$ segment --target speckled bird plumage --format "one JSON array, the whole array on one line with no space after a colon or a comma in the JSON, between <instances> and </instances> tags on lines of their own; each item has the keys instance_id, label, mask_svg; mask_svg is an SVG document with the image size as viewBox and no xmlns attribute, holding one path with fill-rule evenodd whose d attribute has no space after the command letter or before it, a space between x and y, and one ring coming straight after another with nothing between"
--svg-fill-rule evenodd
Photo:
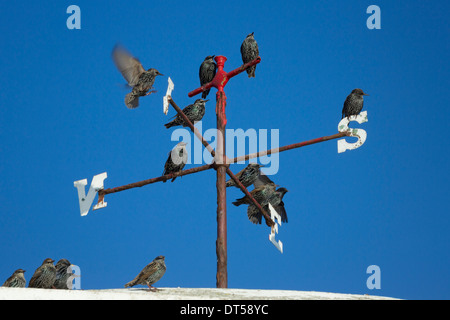
<instances>
[{"instance_id":1,"label":"speckled bird plumage","mask_svg":"<svg viewBox=\"0 0 450 320\"><path fill-rule=\"evenodd\" d=\"M182 171L185 166L187 162L188 155L186 147L186 143L182 142L180 142L173 148L171 152L169 152L168 158L165 164L164 169L163 175L166 175L177 172ZM175 176L171 181L173 182L176 178ZM167 181L162 181L165 182Z\"/></svg>"},{"instance_id":2,"label":"speckled bird plumage","mask_svg":"<svg viewBox=\"0 0 450 320\"><path fill-rule=\"evenodd\" d=\"M125 283L125 287L132 287L136 285L147 285L151 291L157 290L152 285L158 281L162 278L166 271L165 258L164 256L158 256L149 264L131 281L126 284Z\"/></svg>"},{"instance_id":3,"label":"speckled bird plumage","mask_svg":"<svg viewBox=\"0 0 450 320\"><path fill-rule=\"evenodd\" d=\"M364 90L358 89L354 89L347 97L344 103L344 105L342 111L342 119L345 117L349 117L355 115L357 115L362 111L364 103L364 100L363 95L368 95L362 91Z\"/></svg>"},{"instance_id":4,"label":"speckled bird plumage","mask_svg":"<svg viewBox=\"0 0 450 320\"><path fill-rule=\"evenodd\" d=\"M261 173L260 169L262 165L255 163L250 163L249 165L242 170L236 174L236 176L239 180L246 188L253 184L258 177L259 177ZM230 179L226 181L226 187L234 186L237 187L234 180Z\"/></svg>"},{"instance_id":5,"label":"speckled bird plumage","mask_svg":"<svg viewBox=\"0 0 450 320\"><path fill-rule=\"evenodd\" d=\"M139 97L147 95L157 91L151 90L152 89L156 76L161 75L158 70L151 68L146 71L139 60L131 55L123 47L116 45L113 50L112 55L113 60L116 66L131 88L132 86L132 91L125 96L125 104L128 108L133 109L139 107Z\"/></svg>"},{"instance_id":6,"label":"speckled bird plumage","mask_svg":"<svg viewBox=\"0 0 450 320\"><path fill-rule=\"evenodd\" d=\"M14 271L14 273L3 283L2 287L21 288L25 288L26 284L26 280L24 276L25 270L21 269L18 269Z\"/></svg>"},{"instance_id":7,"label":"speckled bird plumage","mask_svg":"<svg viewBox=\"0 0 450 320\"><path fill-rule=\"evenodd\" d=\"M56 264L56 279L54 285L55 289L69 289L68 285L67 287L67 282L72 275L72 273L68 272L68 268L72 265L71 264L67 259L60 259Z\"/></svg>"},{"instance_id":8,"label":"speckled bird plumage","mask_svg":"<svg viewBox=\"0 0 450 320\"><path fill-rule=\"evenodd\" d=\"M248 35L241 45L240 51L241 51L242 60L244 64L256 59L259 55L259 50L258 45L255 39L254 38L254 34L253 32ZM246 70L249 78L254 77L255 77L256 64L255 66L250 67Z\"/></svg>"},{"instance_id":9,"label":"speckled bird plumage","mask_svg":"<svg viewBox=\"0 0 450 320\"><path fill-rule=\"evenodd\" d=\"M194 103L194 104L189 105L182 110L183 112L191 122L193 124L195 124L195 122L201 121L206 112L205 103L210 100L197 99ZM183 125L181 126L186 127L187 125L182 117L178 114L175 117L175 119L165 125L166 128L170 128L174 126Z\"/></svg>"},{"instance_id":10,"label":"speckled bird plumage","mask_svg":"<svg viewBox=\"0 0 450 320\"><path fill-rule=\"evenodd\" d=\"M282 188L277 189L274 193L270 194L267 202L270 203L280 216L282 222L287 223L288 221L287 214L284 206L284 202L282 200L284 196L288 191L286 188L280 187ZM250 204L247 209L247 213L249 220L253 223L257 224L261 224L262 214L256 206L252 204ZM266 212L270 214L269 210L269 206L267 203L263 208Z\"/></svg>"},{"instance_id":11,"label":"speckled bird plumage","mask_svg":"<svg viewBox=\"0 0 450 320\"><path fill-rule=\"evenodd\" d=\"M266 184L266 185L256 188L250 192L250 193L257 202L263 207L268 203L269 199L276 190L276 185L274 184ZM254 203L246 196L243 196L245 197L240 198L233 202L234 205L237 206L244 204L250 204Z\"/></svg>"},{"instance_id":12,"label":"speckled bird plumage","mask_svg":"<svg viewBox=\"0 0 450 320\"><path fill-rule=\"evenodd\" d=\"M55 261L47 257L42 264L35 272L29 282L28 288L42 288L47 289L52 288L56 279L56 268L53 263Z\"/></svg>"},{"instance_id":13,"label":"speckled bird plumage","mask_svg":"<svg viewBox=\"0 0 450 320\"><path fill-rule=\"evenodd\" d=\"M214 55L210 56L207 56L202 63L199 69L199 73L200 85L202 86L212 81L216 73L217 69L217 65L214 60ZM209 93L210 89L206 90L202 93L202 98L205 99Z\"/></svg>"}]
</instances>

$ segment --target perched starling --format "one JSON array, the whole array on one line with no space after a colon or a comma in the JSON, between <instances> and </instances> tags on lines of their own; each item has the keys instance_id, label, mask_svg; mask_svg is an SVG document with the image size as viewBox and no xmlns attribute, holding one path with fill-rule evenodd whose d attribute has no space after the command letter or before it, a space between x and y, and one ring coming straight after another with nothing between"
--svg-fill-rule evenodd
<instances>
[{"instance_id":1,"label":"perched starling","mask_svg":"<svg viewBox=\"0 0 450 320\"><path fill-rule=\"evenodd\" d=\"M156 291L157 289L151 285L155 283L160 280L166 271L166 266L164 261L165 257L163 256L158 256L149 264L137 275L135 279L126 284L125 283L125 287L132 287L136 285L147 285L150 291Z\"/></svg>"},{"instance_id":2,"label":"perched starling","mask_svg":"<svg viewBox=\"0 0 450 320\"><path fill-rule=\"evenodd\" d=\"M28 288L41 288L48 289L53 287L56 279L56 269L53 263L55 261L47 257L43 262L41 266L36 270L29 282Z\"/></svg>"},{"instance_id":3,"label":"perched starling","mask_svg":"<svg viewBox=\"0 0 450 320\"><path fill-rule=\"evenodd\" d=\"M254 34L253 32L249 34L243 42L240 49L242 58L244 64L256 59L259 55L259 51L257 43L255 39L254 38ZM254 77L255 77L256 64L246 70L249 78Z\"/></svg>"},{"instance_id":4,"label":"perched starling","mask_svg":"<svg viewBox=\"0 0 450 320\"><path fill-rule=\"evenodd\" d=\"M268 204L269 199L274 195L272 194L276 192L276 185L274 184L266 184L266 185L256 188L250 192L250 193L257 202L263 207ZM243 197L238 199L234 202L232 203L236 206L239 206L243 204L253 204L253 202L246 196Z\"/></svg>"},{"instance_id":5,"label":"perched starling","mask_svg":"<svg viewBox=\"0 0 450 320\"><path fill-rule=\"evenodd\" d=\"M264 185L269 184L275 184L269 177L262 173L260 173L254 181L254 187L257 188Z\"/></svg>"},{"instance_id":6,"label":"perched starling","mask_svg":"<svg viewBox=\"0 0 450 320\"><path fill-rule=\"evenodd\" d=\"M148 95L157 91L153 90L149 92L153 85L157 75L163 75L158 70L151 68L146 71L145 70L139 60L127 52L123 47L116 45L113 50L112 55L114 61L118 69L127 82L132 88L132 90L125 98L125 103L128 108L133 109L139 107L139 97Z\"/></svg>"},{"instance_id":7,"label":"perched starling","mask_svg":"<svg viewBox=\"0 0 450 320\"><path fill-rule=\"evenodd\" d=\"M282 200L284 196L288 191L287 189L282 187L278 189L273 193L269 196L268 203L270 203L280 216L281 217L281 221L287 223L288 221L287 215L285 210L284 203ZM247 210L247 214L250 221L256 224L261 224L262 214L256 206L250 203ZM270 215L268 204L262 208Z\"/></svg>"},{"instance_id":8,"label":"perched starling","mask_svg":"<svg viewBox=\"0 0 450 320\"><path fill-rule=\"evenodd\" d=\"M17 269L4 283L2 286L3 287L25 288L26 282L24 275L25 271L26 270L21 269Z\"/></svg>"},{"instance_id":9,"label":"perched starling","mask_svg":"<svg viewBox=\"0 0 450 320\"><path fill-rule=\"evenodd\" d=\"M353 115L358 115L361 111L363 108L364 100L363 96L367 96L369 94L365 94L362 89L354 89L347 97L344 103L344 104L342 112L342 119L345 117L349 117Z\"/></svg>"},{"instance_id":10,"label":"perched starling","mask_svg":"<svg viewBox=\"0 0 450 320\"><path fill-rule=\"evenodd\" d=\"M256 163L250 163L248 166L236 174L236 176L239 180L246 188L248 187L255 182L255 180L259 177L261 173L260 168L264 166ZM237 187L233 179L229 179L226 183L226 187L235 186Z\"/></svg>"},{"instance_id":11,"label":"perched starling","mask_svg":"<svg viewBox=\"0 0 450 320\"><path fill-rule=\"evenodd\" d=\"M182 110L183 112L191 122L191 123L195 124L195 122L201 121L205 113L205 103L210 100L197 99L194 104L189 105ZM165 125L166 128L170 128L174 126L183 125L181 126L186 127L187 125L183 119L179 114L177 114L174 120L166 124Z\"/></svg>"},{"instance_id":12,"label":"perched starling","mask_svg":"<svg viewBox=\"0 0 450 320\"><path fill-rule=\"evenodd\" d=\"M165 164L164 169L163 175L165 175L177 172L182 171L185 166L187 161L188 155L185 142L179 142L169 153L168 158ZM173 182L176 178L175 176L171 181ZM166 179L165 181L162 182L166 182Z\"/></svg>"},{"instance_id":13,"label":"perched starling","mask_svg":"<svg viewBox=\"0 0 450 320\"><path fill-rule=\"evenodd\" d=\"M68 272L68 268L72 265L71 264L67 259L60 259L56 264L56 279L54 285L55 289L70 289L67 284L68 281L72 274L71 272Z\"/></svg>"},{"instance_id":14,"label":"perched starling","mask_svg":"<svg viewBox=\"0 0 450 320\"><path fill-rule=\"evenodd\" d=\"M212 81L215 75L217 70L217 66L215 62L214 61L214 55L212 56L207 56L202 63L199 69L200 86L201 85L202 86ZM202 93L202 98L205 99L209 93L210 89L206 90Z\"/></svg>"}]
</instances>

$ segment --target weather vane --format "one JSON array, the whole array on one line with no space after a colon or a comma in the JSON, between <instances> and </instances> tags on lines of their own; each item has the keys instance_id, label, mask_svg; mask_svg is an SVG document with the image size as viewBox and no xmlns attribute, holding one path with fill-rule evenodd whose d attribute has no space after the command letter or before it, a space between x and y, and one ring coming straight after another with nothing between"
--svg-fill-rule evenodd
<instances>
[{"instance_id":1,"label":"weather vane","mask_svg":"<svg viewBox=\"0 0 450 320\"><path fill-rule=\"evenodd\" d=\"M255 41L251 33L241 46L241 52L244 64L229 72L224 71L224 65L227 60L226 56L208 56L202 64L200 71L201 87L189 92L188 96L192 97L201 93L204 100L212 87L216 88L217 143L215 150L210 146L187 115L189 110L185 108L183 112L174 101L171 96L174 86L172 79L168 79L169 85L163 101L163 112L167 114L169 104L177 111L177 125L188 126L214 158L212 163L185 170L170 171L162 176L141 181L113 188L104 189L104 180L108 177L106 172L93 177L87 196L85 189L87 179L75 181L74 185L78 191L80 210L82 217L87 215L98 193L98 200L93 210L104 208L107 204L104 199L105 195L123 191L170 179L211 169L216 170L217 206L217 239L216 244L217 264L216 287L221 288L227 288L228 284L227 263L227 253L226 176L230 176L229 184L237 187L246 195L241 200L253 207L256 212L264 217L267 225L271 228L269 239L279 251L283 253L283 243L275 238L283 218L274 207L273 202L267 201L261 205L255 198L259 199L257 193L248 191L242 176L242 171L236 175L230 170L230 164L298 148L326 141L352 136L357 138L357 142L349 143L344 139L338 140L338 153L358 148L365 142L367 134L363 129L353 129L348 127L349 121L368 122L367 112L345 112L338 126L338 133L273 149L228 159L225 152L226 102L225 85L235 76L247 70L249 77L254 77L256 65L261 62ZM136 97L146 95L147 90L151 90L151 86L134 92ZM356 105L353 100L349 100L349 95L344 106L343 114L346 107ZM213 57L217 64L217 70L210 68ZM137 83L137 78L129 76ZM202 78L202 68L204 68L203 79Z\"/></svg>"}]
</instances>

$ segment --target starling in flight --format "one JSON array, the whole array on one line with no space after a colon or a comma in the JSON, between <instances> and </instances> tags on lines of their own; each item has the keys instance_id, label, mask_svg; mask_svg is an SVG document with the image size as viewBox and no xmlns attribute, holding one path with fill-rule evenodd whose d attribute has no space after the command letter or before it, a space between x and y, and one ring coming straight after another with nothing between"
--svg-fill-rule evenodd
<instances>
[{"instance_id":1,"label":"starling in flight","mask_svg":"<svg viewBox=\"0 0 450 320\"><path fill-rule=\"evenodd\" d=\"M243 42L240 49L242 58L244 64L256 59L259 55L259 51L257 43L255 39L254 38L254 34L253 32L249 34ZM253 66L248 68L247 67L248 78L255 77L255 75L256 65Z\"/></svg>"},{"instance_id":2,"label":"starling in flight","mask_svg":"<svg viewBox=\"0 0 450 320\"><path fill-rule=\"evenodd\" d=\"M217 70L217 66L215 62L214 61L214 55L210 56L207 56L202 63L199 69L200 86L201 85L202 86L212 81L215 75ZM202 98L205 99L209 93L210 89L206 90L202 93Z\"/></svg>"},{"instance_id":3,"label":"starling in flight","mask_svg":"<svg viewBox=\"0 0 450 320\"><path fill-rule=\"evenodd\" d=\"M128 108L133 109L139 107L139 97L148 95L155 92L154 90L150 91L155 81L155 76L162 75L158 70L151 68L146 71L145 70L139 60L127 52L123 47L116 45L113 50L112 55L113 61L115 62L116 66L131 88L132 86L132 90L125 98L125 103Z\"/></svg>"},{"instance_id":4,"label":"starling in flight","mask_svg":"<svg viewBox=\"0 0 450 320\"><path fill-rule=\"evenodd\" d=\"M46 258L43 262L41 266L36 270L29 282L28 288L41 288L48 289L52 288L55 282L56 278L56 269L53 263L55 261L50 258Z\"/></svg>"},{"instance_id":5,"label":"starling in flight","mask_svg":"<svg viewBox=\"0 0 450 320\"><path fill-rule=\"evenodd\" d=\"M189 105L182 110L183 112L191 122L191 123L195 124L195 122L201 121L205 113L205 103L210 100L197 99L194 104ZM182 117L178 114L177 114L175 119L172 121L166 124L165 125L166 128L170 128L174 126L183 125L181 126L186 127L187 125Z\"/></svg>"},{"instance_id":6,"label":"starling in flight","mask_svg":"<svg viewBox=\"0 0 450 320\"><path fill-rule=\"evenodd\" d=\"M260 168L264 166L256 163L250 163L248 166L236 174L236 176L239 180L246 188L248 187L255 182L255 180L261 175ZM226 187L235 186L237 187L233 179L229 179L226 183Z\"/></svg>"},{"instance_id":7,"label":"starling in flight","mask_svg":"<svg viewBox=\"0 0 450 320\"><path fill-rule=\"evenodd\" d=\"M187 162L188 155L185 142L179 142L169 153L168 158L165 164L164 169L163 175L166 175L177 172L182 171L185 166ZM176 178L175 176L171 181L173 182ZM166 179L165 181L162 182L166 182Z\"/></svg>"},{"instance_id":8,"label":"starling in flight","mask_svg":"<svg viewBox=\"0 0 450 320\"><path fill-rule=\"evenodd\" d=\"M156 291L157 289L151 285L155 283L160 280L166 271L166 266L164 261L165 257L163 256L158 256L149 264L137 275L135 279L126 284L125 283L125 287L132 287L136 285L147 285L150 291Z\"/></svg>"},{"instance_id":9,"label":"starling in flight","mask_svg":"<svg viewBox=\"0 0 450 320\"><path fill-rule=\"evenodd\" d=\"M56 264L56 279L54 285L55 289L69 289L67 282L72 275L72 273L68 272L68 268L72 265L71 264L67 259L60 259Z\"/></svg>"},{"instance_id":10,"label":"starling in flight","mask_svg":"<svg viewBox=\"0 0 450 320\"><path fill-rule=\"evenodd\" d=\"M342 112L342 119L345 117L349 117L353 115L355 115L355 116L359 114L363 108L364 100L363 96L367 96L369 94L364 93L363 90L359 89L354 89L347 97L344 103L344 104Z\"/></svg>"},{"instance_id":11,"label":"starling in flight","mask_svg":"<svg viewBox=\"0 0 450 320\"><path fill-rule=\"evenodd\" d=\"M24 276L25 270L21 269L17 269L4 283L2 286L3 287L9 287L20 288L24 288L26 284L26 281Z\"/></svg>"}]
</instances>

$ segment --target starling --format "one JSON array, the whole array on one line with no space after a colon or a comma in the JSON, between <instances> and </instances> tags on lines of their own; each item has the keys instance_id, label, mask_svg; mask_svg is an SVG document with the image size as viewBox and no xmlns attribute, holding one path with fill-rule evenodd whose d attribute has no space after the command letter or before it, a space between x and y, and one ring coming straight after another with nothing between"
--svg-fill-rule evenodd
<instances>
[{"instance_id":1,"label":"starling","mask_svg":"<svg viewBox=\"0 0 450 320\"><path fill-rule=\"evenodd\" d=\"M117 45L113 48L112 57L118 69L127 82L132 88L132 90L125 98L125 103L128 108L133 109L139 107L139 97L148 95L155 92L154 90L150 91L155 81L155 77L162 74L157 70L153 68L149 68L146 72L139 60L128 53L125 49Z\"/></svg>"},{"instance_id":2,"label":"starling","mask_svg":"<svg viewBox=\"0 0 450 320\"><path fill-rule=\"evenodd\" d=\"M347 97L344 103L344 104L342 112L342 119L345 117L349 117L353 115L355 115L355 116L359 114L363 108L364 100L363 96L367 96L369 94L364 93L363 90L359 89L354 89Z\"/></svg>"},{"instance_id":3,"label":"starling","mask_svg":"<svg viewBox=\"0 0 450 320\"><path fill-rule=\"evenodd\" d=\"M246 188L248 187L255 182L255 180L261 175L260 168L264 166L256 163L250 163L248 166L236 174L236 176L239 180ZM229 179L226 183L226 187L235 186L237 187L233 179Z\"/></svg>"},{"instance_id":4,"label":"starling","mask_svg":"<svg viewBox=\"0 0 450 320\"><path fill-rule=\"evenodd\" d=\"M53 263L55 261L50 258L46 258L43 262L41 266L36 270L29 282L28 288L42 288L47 289L52 288L55 282L56 278L56 269Z\"/></svg>"},{"instance_id":5,"label":"starling","mask_svg":"<svg viewBox=\"0 0 450 320\"><path fill-rule=\"evenodd\" d=\"M166 266L164 261L165 257L163 256L158 256L149 264L137 275L135 279L125 284L125 287L132 287L136 285L147 285L150 291L156 291L157 289L151 285L155 283L160 280L166 271Z\"/></svg>"},{"instance_id":6,"label":"starling","mask_svg":"<svg viewBox=\"0 0 450 320\"><path fill-rule=\"evenodd\" d=\"M288 191L287 189L282 187L278 189L273 193L269 196L268 203L270 203L280 216L282 222L287 223L288 221L287 215L285 210L284 203L282 200L284 196ZM247 214L250 221L256 224L261 224L262 214L256 206L250 203L247 210ZM262 208L268 213L270 213L268 204Z\"/></svg>"},{"instance_id":7,"label":"starling","mask_svg":"<svg viewBox=\"0 0 450 320\"><path fill-rule=\"evenodd\" d=\"M215 62L214 61L214 55L210 56L207 56L202 63L199 69L200 86L201 85L202 86L212 81L215 75L217 70L217 66ZM209 93L210 89L206 90L202 93L202 98L205 99Z\"/></svg>"},{"instance_id":8,"label":"starling","mask_svg":"<svg viewBox=\"0 0 450 320\"><path fill-rule=\"evenodd\" d=\"M188 155L185 142L180 142L175 146L169 154L168 158L165 164L164 169L163 175L166 175L177 172L182 171L185 166L187 161ZM176 178L175 176L171 181L173 182ZM166 182L166 179L165 181L162 182Z\"/></svg>"},{"instance_id":9,"label":"starling","mask_svg":"<svg viewBox=\"0 0 450 320\"><path fill-rule=\"evenodd\" d=\"M201 121L205 113L205 103L210 100L197 99L194 104L189 105L182 110L183 112L191 122L191 123L195 124L195 122ZM165 125L166 128L170 128L174 126L183 125L181 126L186 127L187 125L182 117L178 114L177 114L175 119L172 121L166 124Z\"/></svg>"},{"instance_id":10,"label":"starling","mask_svg":"<svg viewBox=\"0 0 450 320\"><path fill-rule=\"evenodd\" d=\"M25 288L26 282L24 275L25 271L26 270L21 269L17 269L4 283L2 286L3 287Z\"/></svg>"},{"instance_id":11,"label":"starling","mask_svg":"<svg viewBox=\"0 0 450 320\"><path fill-rule=\"evenodd\" d=\"M243 42L240 49L242 58L244 64L256 59L259 55L259 51L257 43L255 39L254 38L254 34L253 32L249 34ZM255 75L256 65L253 66L248 68L247 67L248 78L255 77Z\"/></svg>"},{"instance_id":12,"label":"starling","mask_svg":"<svg viewBox=\"0 0 450 320\"><path fill-rule=\"evenodd\" d=\"M264 185L269 184L275 184L273 181L264 174L262 173L260 173L256 179L254 181L254 187L257 188Z\"/></svg>"},{"instance_id":13,"label":"starling","mask_svg":"<svg viewBox=\"0 0 450 320\"><path fill-rule=\"evenodd\" d=\"M272 194L276 192L276 185L274 184L266 184L266 185L256 188L250 192L250 193L257 202L263 207L268 204L269 199L274 195ZM238 206L244 204L253 204L253 202L246 196L243 197L238 199L232 203L236 206Z\"/></svg>"},{"instance_id":14,"label":"starling","mask_svg":"<svg viewBox=\"0 0 450 320\"><path fill-rule=\"evenodd\" d=\"M56 264L56 280L53 286L57 289L70 289L67 283L72 274L71 272L68 272L68 268L72 265L71 264L67 259L60 259Z\"/></svg>"}]
</instances>

